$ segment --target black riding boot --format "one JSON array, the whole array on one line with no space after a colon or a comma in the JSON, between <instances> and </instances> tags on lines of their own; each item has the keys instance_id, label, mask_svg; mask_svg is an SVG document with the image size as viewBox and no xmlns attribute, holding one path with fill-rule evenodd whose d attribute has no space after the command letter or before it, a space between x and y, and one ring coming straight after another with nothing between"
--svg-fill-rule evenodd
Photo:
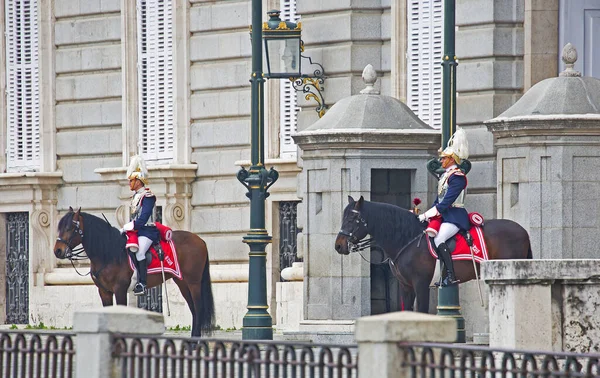
<instances>
[{"instance_id":1,"label":"black riding boot","mask_svg":"<svg viewBox=\"0 0 600 378\"><path fill-rule=\"evenodd\" d=\"M137 296L141 296L146 294L147 276L147 260L138 260L138 281L135 286L133 292Z\"/></svg>"},{"instance_id":2,"label":"black riding boot","mask_svg":"<svg viewBox=\"0 0 600 378\"><path fill-rule=\"evenodd\" d=\"M446 275L442 281L441 286L447 286L455 284L459 282L456 278L453 265L453 261L451 256L451 252L449 248L445 243L441 243L437 248L440 259L444 264L446 271Z\"/></svg>"}]
</instances>

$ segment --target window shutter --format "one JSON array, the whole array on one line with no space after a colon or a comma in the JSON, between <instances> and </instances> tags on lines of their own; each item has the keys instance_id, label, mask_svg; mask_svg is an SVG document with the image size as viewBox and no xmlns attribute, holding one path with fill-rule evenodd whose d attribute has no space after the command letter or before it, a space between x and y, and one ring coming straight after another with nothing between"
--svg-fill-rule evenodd
<instances>
[{"instance_id":1,"label":"window shutter","mask_svg":"<svg viewBox=\"0 0 600 378\"><path fill-rule=\"evenodd\" d=\"M441 64L443 52L443 0L410 0L408 4L408 34L409 38L408 49L407 99L408 105L417 116L426 123L435 128L441 128L442 120L442 68Z\"/></svg>"},{"instance_id":2,"label":"window shutter","mask_svg":"<svg viewBox=\"0 0 600 378\"><path fill-rule=\"evenodd\" d=\"M138 0L137 5L138 43L138 81L139 103L139 118L140 126L139 133L140 151L147 162L158 163L171 161L174 154L174 109L173 46L173 13L171 0Z\"/></svg>"},{"instance_id":3,"label":"window shutter","mask_svg":"<svg viewBox=\"0 0 600 378\"><path fill-rule=\"evenodd\" d=\"M297 148L291 136L297 129L297 112L301 110L297 105L297 95L295 90L289 80L280 80L280 158L296 158ZM296 0L281 0L281 13L280 18L283 20L289 20L297 23L300 18L296 13Z\"/></svg>"},{"instance_id":4,"label":"window shutter","mask_svg":"<svg viewBox=\"0 0 600 378\"><path fill-rule=\"evenodd\" d=\"M38 0L25 0L23 1L5 1L6 44L7 126L7 171L11 172L20 171L38 171L41 165L40 150L40 100L39 65Z\"/></svg>"}]
</instances>

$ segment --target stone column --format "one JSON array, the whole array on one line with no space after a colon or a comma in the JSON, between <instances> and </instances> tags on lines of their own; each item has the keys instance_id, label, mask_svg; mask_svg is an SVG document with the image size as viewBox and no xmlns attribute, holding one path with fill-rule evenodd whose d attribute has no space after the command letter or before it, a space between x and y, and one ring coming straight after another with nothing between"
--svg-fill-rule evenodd
<instances>
[{"instance_id":1,"label":"stone column","mask_svg":"<svg viewBox=\"0 0 600 378\"><path fill-rule=\"evenodd\" d=\"M563 59L567 67L559 76L541 81L524 94L520 100L498 117L485 122L494 136L497 153L497 217L511 219L522 225L530 234L532 252L535 258L595 258L600 228L597 215L600 210L596 194L600 188L600 179L594 170L600 163L600 79L583 76L573 69L578 53L569 43L563 50Z\"/></svg>"},{"instance_id":2,"label":"stone column","mask_svg":"<svg viewBox=\"0 0 600 378\"><path fill-rule=\"evenodd\" d=\"M453 342L456 338L457 324L454 319L412 312L395 312L373 316L364 317L357 320L356 329L356 340L358 344L358 353L360 357L358 361L358 376L365 377L377 376L379 378L398 378L411 377L411 369L403 368L404 354L397 344L401 342Z\"/></svg>"},{"instance_id":3,"label":"stone column","mask_svg":"<svg viewBox=\"0 0 600 378\"><path fill-rule=\"evenodd\" d=\"M73 328L76 334L76 378L106 378L113 377L116 369L112 356L111 334L120 333L143 335L160 335L164 333L165 328L162 314L124 306L113 306L75 312L74 317Z\"/></svg>"},{"instance_id":4,"label":"stone column","mask_svg":"<svg viewBox=\"0 0 600 378\"><path fill-rule=\"evenodd\" d=\"M348 195L370 199L372 174L373 170L409 170L411 177L411 198L419 197L429 204L433 194L433 179L426 169L426 162L436 154L440 144L440 133L425 124L404 104L392 97L380 95L374 87L376 75L373 68L369 64L362 75L367 86L359 95L351 96L338 101L319 121L307 129L296 134L294 138L302 152L302 171L298 177L298 195L303 201L298 211L298 220L306 239L306 255L304 259L304 319L299 326L301 331L348 332L353 330L355 318L371 314L371 278L370 265L357 254L346 256L339 255L334 248L334 242L340 228L343 211L348 202Z\"/></svg>"}]
</instances>

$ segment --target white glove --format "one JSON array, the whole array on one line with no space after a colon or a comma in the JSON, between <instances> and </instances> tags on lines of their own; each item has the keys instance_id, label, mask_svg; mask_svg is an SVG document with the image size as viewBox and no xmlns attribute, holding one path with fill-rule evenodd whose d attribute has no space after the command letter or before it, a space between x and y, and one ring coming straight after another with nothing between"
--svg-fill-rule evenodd
<instances>
[{"instance_id":1,"label":"white glove","mask_svg":"<svg viewBox=\"0 0 600 378\"><path fill-rule=\"evenodd\" d=\"M439 215L439 213L436 207L434 205L432 208L428 210L424 213L418 216L419 220L419 221L423 222L428 220Z\"/></svg>"},{"instance_id":2,"label":"white glove","mask_svg":"<svg viewBox=\"0 0 600 378\"><path fill-rule=\"evenodd\" d=\"M126 231L132 231L134 228L134 223L135 222L131 221L127 223L123 226L123 230Z\"/></svg>"},{"instance_id":3,"label":"white glove","mask_svg":"<svg viewBox=\"0 0 600 378\"><path fill-rule=\"evenodd\" d=\"M122 227L119 231L121 235L124 235L126 232Z\"/></svg>"}]
</instances>

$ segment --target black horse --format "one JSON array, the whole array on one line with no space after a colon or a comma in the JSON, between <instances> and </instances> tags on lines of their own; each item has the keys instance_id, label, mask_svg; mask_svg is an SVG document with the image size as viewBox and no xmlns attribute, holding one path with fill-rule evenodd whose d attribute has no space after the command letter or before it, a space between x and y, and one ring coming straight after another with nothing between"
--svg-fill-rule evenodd
<instances>
[{"instance_id":1,"label":"black horse","mask_svg":"<svg viewBox=\"0 0 600 378\"><path fill-rule=\"evenodd\" d=\"M412 212L390 204L365 201L362 196L357 202L349 195L349 203L344 210L341 230L335 240L335 248L338 253L346 255L350 253L350 248L370 234L377 246L381 247L393 266L392 271L400 283L401 299L405 310L413 310L416 297L417 311L427 313L429 309L429 286L433 278L436 262L429 252L423 225ZM484 233L489 259L532 259L529 235L526 230L514 221L502 219L486 220ZM457 279L462 283L472 280L476 277L472 261L454 261L454 267Z\"/></svg>"},{"instance_id":2,"label":"black horse","mask_svg":"<svg viewBox=\"0 0 600 378\"><path fill-rule=\"evenodd\" d=\"M111 226L104 220L93 215L71 209L63 216L58 225L58 237L54 247L55 256L60 259L77 260L79 253L74 251L75 247L81 244L86 255L90 260L90 270L93 281L97 287L103 306L111 306L115 296L117 305L127 305L127 293L131 283L133 273L129 265L127 254L125 248L126 240L117 228ZM206 243L198 235L185 231L173 231L172 240L175 245L182 276L181 280L165 271L165 279L173 279L187 303L192 315L191 337L200 337L202 332L209 334L213 331L215 320L215 313ZM148 278L148 288L160 285L163 281L161 274L150 274Z\"/></svg>"}]
</instances>

